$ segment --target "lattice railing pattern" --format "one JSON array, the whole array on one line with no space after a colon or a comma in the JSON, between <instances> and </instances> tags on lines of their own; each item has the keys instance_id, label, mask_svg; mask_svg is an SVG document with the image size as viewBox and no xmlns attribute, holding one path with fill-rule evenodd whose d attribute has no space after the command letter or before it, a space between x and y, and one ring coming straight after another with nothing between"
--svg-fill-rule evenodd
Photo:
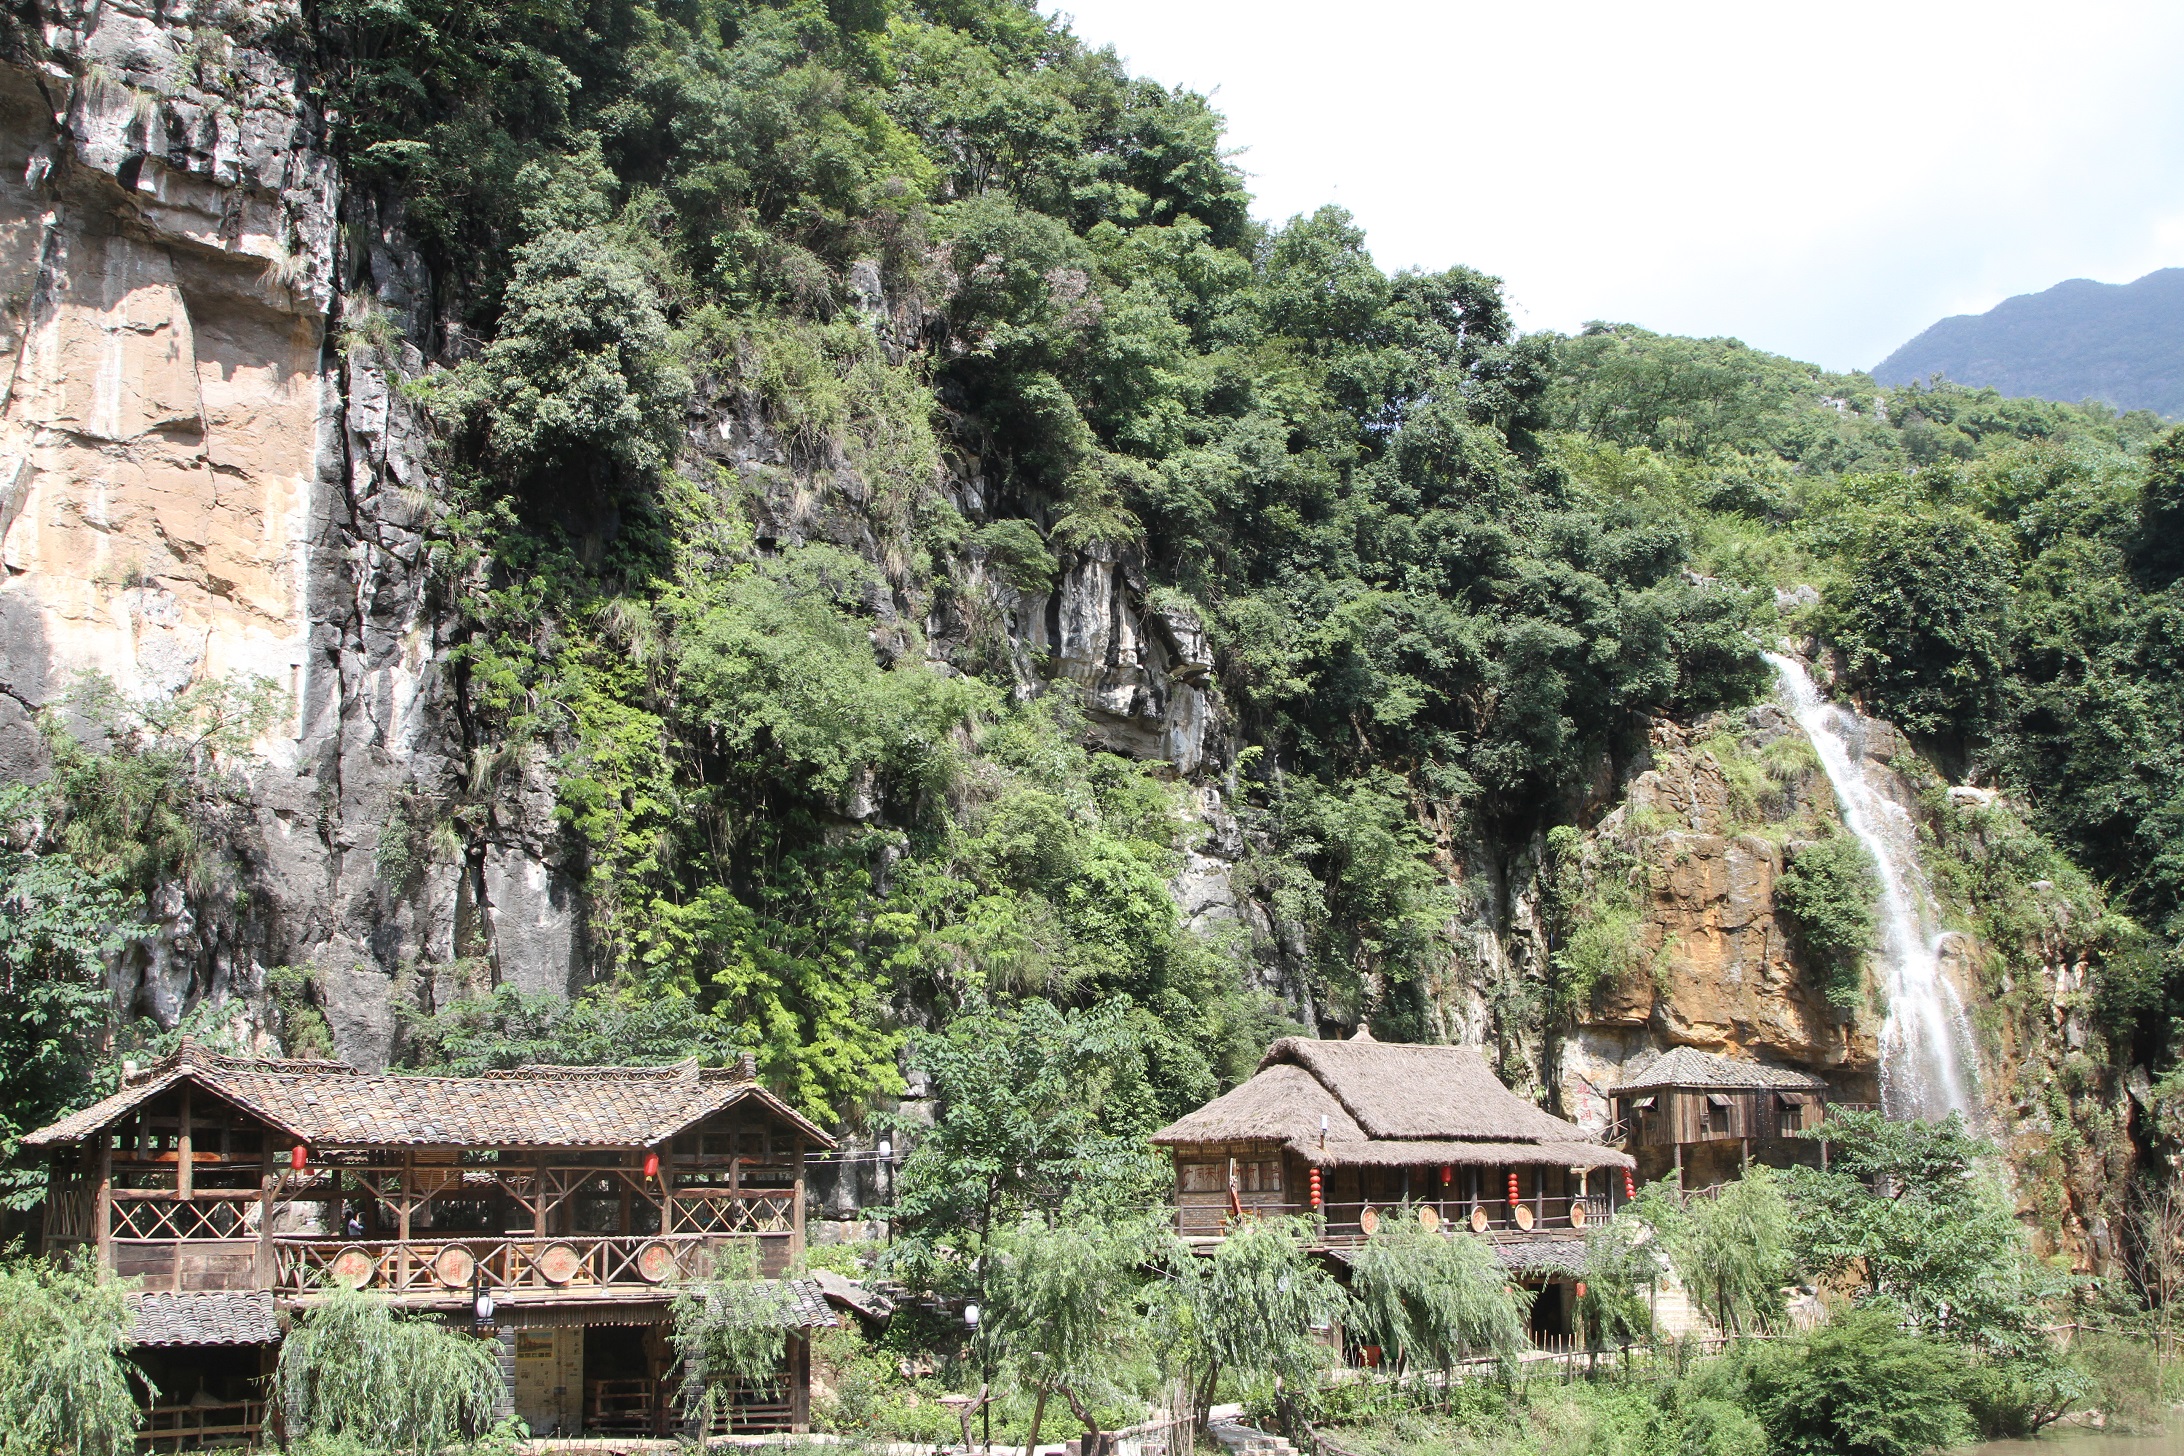
<instances>
[{"instance_id":1,"label":"lattice railing pattern","mask_svg":"<svg viewBox=\"0 0 2184 1456\"><path fill-rule=\"evenodd\" d=\"M255 1238L257 1231L251 1224L247 1210L256 1203L237 1200L195 1201L125 1199L117 1195L112 1206L112 1237L127 1240L231 1240Z\"/></svg>"},{"instance_id":2,"label":"lattice railing pattern","mask_svg":"<svg viewBox=\"0 0 2184 1456\"><path fill-rule=\"evenodd\" d=\"M758 1193L720 1190L677 1190L670 1233L683 1234L732 1234L783 1233L792 1231L795 1194L788 1191Z\"/></svg>"}]
</instances>

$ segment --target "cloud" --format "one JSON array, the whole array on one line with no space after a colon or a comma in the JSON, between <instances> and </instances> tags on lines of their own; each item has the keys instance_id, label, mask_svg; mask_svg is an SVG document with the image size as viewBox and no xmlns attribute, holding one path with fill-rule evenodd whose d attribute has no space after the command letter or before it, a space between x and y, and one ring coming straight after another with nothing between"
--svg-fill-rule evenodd
<instances>
[{"instance_id":1,"label":"cloud","mask_svg":"<svg viewBox=\"0 0 2184 1456\"><path fill-rule=\"evenodd\" d=\"M2102 0L2074 5L1850 0L1825 7L1713 3L1415 3L1411 0L1065 0L1080 36L1116 47L1139 73L1213 94L1269 220L1337 201L1360 217L1384 266L1438 267L1461 261L1503 275L1528 327L1570 328L1603 317L1684 333L1724 334L1837 367L1868 366L1931 321L2078 275L2121 281L2184 260L2175 208L2184 184L2183 6Z\"/></svg>"}]
</instances>

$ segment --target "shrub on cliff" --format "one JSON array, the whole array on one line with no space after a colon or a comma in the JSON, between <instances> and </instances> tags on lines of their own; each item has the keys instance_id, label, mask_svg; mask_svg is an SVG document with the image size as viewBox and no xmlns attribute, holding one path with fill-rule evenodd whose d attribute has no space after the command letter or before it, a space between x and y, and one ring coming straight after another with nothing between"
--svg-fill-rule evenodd
<instances>
[{"instance_id":1,"label":"shrub on cliff","mask_svg":"<svg viewBox=\"0 0 2184 1456\"><path fill-rule=\"evenodd\" d=\"M1831 1004L1844 1011L1855 1009L1863 998L1864 957L1874 946L1879 883L1871 856L1854 836L1840 832L1800 848L1774 884L1775 904L1788 918L1807 969Z\"/></svg>"}]
</instances>

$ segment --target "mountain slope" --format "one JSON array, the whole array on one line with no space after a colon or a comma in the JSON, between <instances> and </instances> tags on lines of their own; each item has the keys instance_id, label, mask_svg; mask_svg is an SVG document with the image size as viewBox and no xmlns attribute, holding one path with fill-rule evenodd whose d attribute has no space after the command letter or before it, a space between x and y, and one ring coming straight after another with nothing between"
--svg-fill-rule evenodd
<instances>
[{"instance_id":1,"label":"mountain slope","mask_svg":"<svg viewBox=\"0 0 2184 1456\"><path fill-rule=\"evenodd\" d=\"M2123 410L2148 409L2172 418L2184 412L2184 268L2169 268L2121 286L2074 278L2039 293L2011 297L1984 314L1944 318L1899 348L1871 372L1881 384L1899 385L1940 374L1962 383L1992 387L2006 394L2072 402L2095 397Z\"/></svg>"}]
</instances>

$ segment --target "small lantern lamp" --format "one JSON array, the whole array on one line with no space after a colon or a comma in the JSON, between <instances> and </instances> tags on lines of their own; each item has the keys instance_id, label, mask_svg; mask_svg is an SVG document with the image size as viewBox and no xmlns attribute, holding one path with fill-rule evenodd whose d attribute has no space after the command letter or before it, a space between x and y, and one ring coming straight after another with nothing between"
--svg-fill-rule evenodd
<instances>
[{"instance_id":1,"label":"small lantern lamp","mask_svg":"<svg viewBox=\"0 0 2184 1456\"><path fill-rule=\"evenodd\" d=\"M652 1150L647 1152L643 1168L644 1176L648 1179L654 1179L659 1176L660 1168L660 1157L657 1150Z\"/></svg>"},{"instance_id":2,"label":"small lantern lamp","mask_svg":"<svg viewBox=\"0 0 2184 1456\"><path fill-rule=\"evenodd\" d=\"M979 1305L974 1302L965 1304L963 1312L963 1320L967 1329L974 1332L978 1329L980 1323L982 1311Z\"/></svg>"},{"instance_id":3,"label":"small lantern lamp","mask_svg":"<svg viewBox=\"0 0 2184 1456\"><path fill-rule=\"evenodd\" d=\"M308 1158L307 1148L302 1142L292 1145L290 1157L290 1167L293 1172L300 1173L306 1171Z\"/></svg>"}]
</instances>

